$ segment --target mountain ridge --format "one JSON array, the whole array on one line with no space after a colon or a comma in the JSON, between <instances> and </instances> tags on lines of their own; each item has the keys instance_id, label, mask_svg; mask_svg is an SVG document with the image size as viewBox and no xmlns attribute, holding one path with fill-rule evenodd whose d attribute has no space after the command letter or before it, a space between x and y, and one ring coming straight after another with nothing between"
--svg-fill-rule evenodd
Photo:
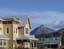
<instances>
[{"instance_id":1,"label":"mountain ridge","mask_svg":"<svg viewBox=\"0 0 64 49\"><path fill-rule=\"evenodd\" d=\"M30 34L38 34L43 33L44 34L54 32L54 30L47 27L43 25L41 25L37 27L30 32Z\"/></svg>"}]
</instances>

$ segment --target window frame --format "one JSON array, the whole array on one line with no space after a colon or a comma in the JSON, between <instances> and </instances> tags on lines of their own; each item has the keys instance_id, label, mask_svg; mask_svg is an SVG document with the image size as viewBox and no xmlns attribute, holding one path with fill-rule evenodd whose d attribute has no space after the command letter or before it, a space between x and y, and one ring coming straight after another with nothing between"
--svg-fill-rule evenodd
<instances>
[{"instance_id":1,"label":"window frame","mask_svg":"<svg viewBox=\"0 0 64 49\"><path fill-rule=\"evenodd\" d=\"M6 34L7 34L11 33L10 32L10 27L7 25L5 29ZM8 33L7 32L7 27L8 29Z\"/></svg>"},{"instance_id":2,"label":"window frame","mask_svg":"<svg viewBox=\"0 0 64 49\"><path fill-rule=\"evenodd\" d=\"M0 39L0 47L2 47L2 39Z\"/></svg>"},{"instance_id":3,"label":"window frame","mask_svg":"<svg viewBox=\"0 0 64 49\"><path fill-rule=\"evenodd\" d=\"M26 34L28 34L28 28L26 28Z\"/></svg>"},{"instance_id":4,"label":"window frame","mask_svg":"<svg viewBox=\"0 0 64 49\"><path fill-rule=\"evenodd\" d=\"M4 40L0 39L1 43L0 47L6 47L7 45L7 40ZM4 44L5 41L6 44Z\"/></svg>"}]
</instances>

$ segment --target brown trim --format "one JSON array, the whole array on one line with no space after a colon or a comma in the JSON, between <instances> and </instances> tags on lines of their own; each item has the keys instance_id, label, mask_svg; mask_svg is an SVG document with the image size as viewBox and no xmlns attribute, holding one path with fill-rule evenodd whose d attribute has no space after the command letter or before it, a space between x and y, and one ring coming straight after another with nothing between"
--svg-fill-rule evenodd
<instances>
[{"instance_id":1,"label":"brown trim","mask_svg":"<svg viewBox=\"0 0 64 49\"><path fill-rule=\"evenodd\" d=\"M25 27L20 26L22 27L18 27L18 29L21 29Z\"/></svg>"},{"instance_id":2,"label":"brown trim","mask_svg":"<svg viewBox=\"0 0 64 49\"><path fill-rule=\"evenodd\" d=\"M18 30L20 34L24 34L24 27L18 27Z\"/></svg>"},{"instance_id":3,"label":"brown trim","mask_svg":"<svg viewBox=\"0 0 64 49\"><path fill-rule=\"evenodd\" d=\"M11 23L15 24L19 24L19 22L15 21L3 21L3 24L13 24Z\"/></svg>"},{"instance_id":4,"label":"brown trim","mask_svg":"<svg viewBox=\"0 0 64 49\"><path fill-rule=\"evenodd\" d=\"M3 23L0 19L0 24L4 24Z\"/></svg>"},{"instance_id":5,"label":"brown trim","mask_svg":"<svg viewBox=\"0 0 64 49\"><path fill-rule=\"evenodd\" d=\"M13 24L19 24L19 22L17 21L13 21Z\"/></svg>"},{"instance_id":6,"label":"brown trim","mask_svg":"<svg viewBox=\"0 0 64 49\"><path fill-rule=\"evenodd\" d=\"M12 24L12 21L3 21L3 24Z\"/></svg>"}]
</instances>

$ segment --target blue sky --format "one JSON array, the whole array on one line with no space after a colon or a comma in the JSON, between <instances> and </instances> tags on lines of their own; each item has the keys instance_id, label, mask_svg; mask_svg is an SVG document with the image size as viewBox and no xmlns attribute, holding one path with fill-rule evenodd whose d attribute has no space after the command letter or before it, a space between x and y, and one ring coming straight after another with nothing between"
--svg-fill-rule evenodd
<instances>
[{"instance_id":1,"label":"blue sky","mask_svg":"<svg viewBox=\"0 0 64 49\"><path fill-rule=\"evenodd\" d=\"M64 0L0 0L0 16L26 16L24 15L30 16L30 17L32 24L33 29L34 28L42 24L44 24L50 27L54 25L56 25L60 24L61 20L63 23L64 19Z\"/></svg>"}]
</instances>

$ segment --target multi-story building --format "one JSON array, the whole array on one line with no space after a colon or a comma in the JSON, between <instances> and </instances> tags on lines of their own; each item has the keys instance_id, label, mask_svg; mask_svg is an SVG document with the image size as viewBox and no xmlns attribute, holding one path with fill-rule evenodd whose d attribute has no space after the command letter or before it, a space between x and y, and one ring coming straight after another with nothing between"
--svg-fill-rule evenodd
<instances>
[{"instance_id":1,"label":"multi-story building","mask_svg":"<svg viewBox=\"0 0 64 49\"><path fill-rule=\"evenodd\" d=\"M43 45L49 48L60 48L61 46L61 34L58 32L51 32L53 33L41 34L40 34L38 38L39 38L38 44L41 45Z\"/></svg>"},{"instance_id":2,"label":"multi-story building","mask_svg":"<svg viewBox=\"0 0 64 49\"><path fill-rule=\"evenodd\" d=\"M20 48L31 48L33 44L33 48L34 46L34 42L32 42L38 40L33 36L31 36L29 30L30 32L31 27L31 23L29 17L27 16L25 17L23 17L25 18L20 21L18 18L1 18L0 23L0 36L3 38L0 38L1 39L0 42L1 40L0 44L1 43L0 46L2 43L3 45L0 47L5 48L5 45L4 47L5 43L3 44L3 42L1 42L7 40L6 41L7 44L6 45L7 46L6 49ZM5 38L5 37L6 37L7 38Z\"/></svg>"},{"instance_id":3,"label":"multi-story building","mask_svg":"<svg viewBox=\"0 0 64 49\"><path fill-rule=\"evenodd\" d=\"M57 31L62 34L60 34L61 36L61 48L64 49L64 28L60 29Z\"/></svg>"}]
</instances>

